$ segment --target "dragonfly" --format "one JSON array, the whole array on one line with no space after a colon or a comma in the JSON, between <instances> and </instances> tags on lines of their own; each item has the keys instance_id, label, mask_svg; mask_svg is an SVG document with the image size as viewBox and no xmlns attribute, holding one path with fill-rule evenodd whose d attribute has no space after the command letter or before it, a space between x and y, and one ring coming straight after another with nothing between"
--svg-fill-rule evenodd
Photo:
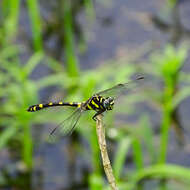
<instances>
[{"instance_id":1,"label":"dragonfly","mask_svg":"<svg viewBox=\"0 0 190 190\"><path fill-rule=\"evenodd\" d=\"M108 89L96 93L86 100L87 101L81 102L65 102L61 101L57 102L51 102L44 104L38 104L30 106L27 110L29 112L35 112L43 109L55 107L63 107L65 106L70 107L74 107L75 109L71 115L70 115L58 125L50 132L50 136L54 135L57 136L65 136L71 134L75 128L80 118L83 113L89 110L91 110L95 111L95 113L92 118L95 121L97 116L113 109L115 101L118 97L124 93L128 93L129 92L133 89L137 87L144 78L145 77L141 76L135 79L130 81L126 83L121 83L114 86Z\"/></svg>"}]
</instances>

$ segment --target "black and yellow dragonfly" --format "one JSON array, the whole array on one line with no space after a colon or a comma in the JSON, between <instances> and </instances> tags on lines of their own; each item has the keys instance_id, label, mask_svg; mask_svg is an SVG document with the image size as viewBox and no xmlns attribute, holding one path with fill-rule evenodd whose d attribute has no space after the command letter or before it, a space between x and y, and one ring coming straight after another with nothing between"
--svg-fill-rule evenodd
<instances>
[{"instance_id":1,"label":"black and yellow dragonfly","mask_svg":"<svg viewBox=\"0 0 190 190\"><path fill-rule=\"evenodd\" d=\"M81 116L81 114L88 110L93 110L96 112L93 117L93 120L96 120L96 116L105 112L113 109L114 104L114 100L118 97L124 92L128 93L130 91L136 87L138 84L139 86L139 81L143 80L145 78L141 76L127 83L119 84L118 84L111 88L102 91L97 93L92 96L86 101L81 103L75 102L61 102L63 101L55 102L50 102L46 104L38 104L30 106L27 110L29 112L35 112L43 109L48 108L59 106L65 106L74 107L76 108L74 112L67 118L51 131L50 135L52 135L57 131L55 135L58 133L60 135L64 136L68 134L71 134L75 127L78 121Z\"/></svg>"}]
</instances>

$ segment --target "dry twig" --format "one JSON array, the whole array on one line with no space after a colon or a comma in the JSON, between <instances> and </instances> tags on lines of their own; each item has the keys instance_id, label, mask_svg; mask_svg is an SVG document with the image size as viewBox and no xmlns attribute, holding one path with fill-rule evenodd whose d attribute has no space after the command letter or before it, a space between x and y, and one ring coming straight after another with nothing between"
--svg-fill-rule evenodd
<instances>
[{"instance_id":1,"label":"dry twig","mask_svg":"<svg viewBox=\"0 0 190 190\"><path fill-rule=\"evenodd\" d=\"M108 181L112 190L118 190L113 173L113 172L110 161L108 155L106 146L105 133L105 132L102 121L102 115L98 115L96 118L96 130L98 138L98 141L101 153L103 164L104 170L106 174Z\"/></svg>"}]
</instances>

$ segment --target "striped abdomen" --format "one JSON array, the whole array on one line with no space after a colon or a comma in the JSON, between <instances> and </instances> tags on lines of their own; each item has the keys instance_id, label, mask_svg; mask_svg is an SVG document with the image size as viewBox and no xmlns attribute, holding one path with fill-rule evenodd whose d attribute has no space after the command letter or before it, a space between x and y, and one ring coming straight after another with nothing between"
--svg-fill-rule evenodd
<instances>
[{"instance_id":1,"label":"striped abdomen","mask_svg":"<svg viewBox=\"0 0 190 190\"><path fill-rule=\"evenodd\" d=\"M27 110L29 112L33 112L38 111L42 109L51 107L60 106L67 106L76 107L80 107L81 105L81 103L77 103L73 102L69 103L61 102L61 101L59 102L50 102L46 104L38 104L30 106Z\"/></svg>"}]
</instances>

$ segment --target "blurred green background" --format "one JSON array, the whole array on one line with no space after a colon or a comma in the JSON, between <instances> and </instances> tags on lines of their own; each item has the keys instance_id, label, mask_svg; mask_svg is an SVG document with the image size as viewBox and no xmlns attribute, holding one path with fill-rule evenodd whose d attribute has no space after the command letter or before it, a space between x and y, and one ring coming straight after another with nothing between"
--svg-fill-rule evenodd
<instances>
[{"instance_id":1,"label":"blurred green background","mask_svg":"<svg viewBox=\"0 0 190 190\"><path fill-rule=\"evenodd\" d=\"M86 113L81 119L78 126L72 135L64 138L54 144L47 142L46 138L52 129L69 115L71 110L65 108L40 111L35 113L29 113L25 110L31 105L59 100L66 101L84 101L95 92L111 87L116 84L129 81L133 76L142 73L146 78L144 87L131 94L122 97L115 106L114 110L106 114L104 119L108 149L116 180L120 190L189 190L190 182L190 131L189 127L190 99L190 78L189 74L190 68L189 46L190 28L190 2L186 0L141 0L119 0L115 1L101 0L67 0L56 0L52 1L42 0L0 0L0 7L0 147L0 189L7 190L11 189L18 190L105 190L109 189L103 169L95 129L95 123L91 118L93 113Z\"/></svg>"}]
</instances>

